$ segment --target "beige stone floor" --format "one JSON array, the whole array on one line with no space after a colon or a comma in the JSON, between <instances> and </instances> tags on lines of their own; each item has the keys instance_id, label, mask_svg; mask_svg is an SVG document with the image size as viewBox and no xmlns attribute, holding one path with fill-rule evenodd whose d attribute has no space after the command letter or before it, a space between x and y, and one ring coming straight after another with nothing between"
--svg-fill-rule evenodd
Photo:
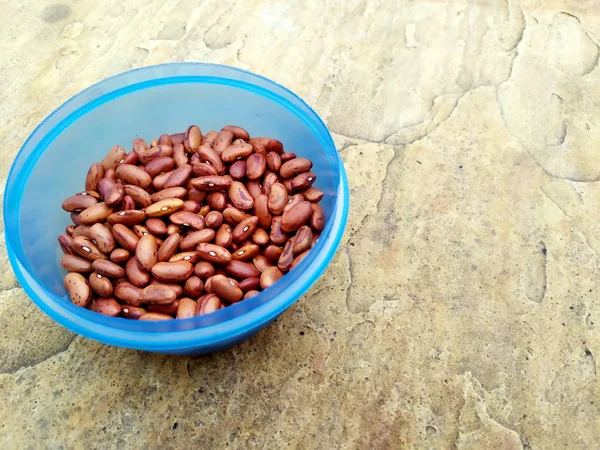
<instances>
[{"instance_id":1,"label":"beige stone floor","mask_svg":"<svg viewBox=\"0 0 600 450\"><path fill-rule=\"evenodd\" d=\"M14 155L34 127L57 106L93 82L131 68L172 61L206 61L233 65L265 75L293 89L315 108L330 127L347 168L352 192L351 216L343 245L323 278L272 326L238 348L211 356L187 358L155 355L109 347L75 336L48 320L26 297L9 269L2 237L0 265L0 449L219 449L223 448L300 449L600 449L600 294L599 267L600 243L600 3L596 0L301 0L217 0L26 1L0 0L0 12L5 18L0 41L0 180L3 188Z\"/></svg>"}]
</instances>

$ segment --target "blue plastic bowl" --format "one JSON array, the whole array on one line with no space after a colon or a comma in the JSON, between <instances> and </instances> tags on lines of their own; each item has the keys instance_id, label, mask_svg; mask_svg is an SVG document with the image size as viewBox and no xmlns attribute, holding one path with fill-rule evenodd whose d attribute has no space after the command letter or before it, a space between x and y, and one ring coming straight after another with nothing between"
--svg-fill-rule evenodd
<instances>
[{"instance_id":1,"label":"blue plastic bowl","mask_svg":"<svg viewBox=\"0 0 600 450\"><path fill-rule=\"evenodd\" d=\"M4 216L8 255L19 282L38 307L57 322L76 333L107 344L156 352L179 354L209 353L233 346L247 339L268 325L309 289L324 271L338 248L347 220L349 201L348 183L342 163L327 128L315 112L295 94L266 78L232 67L195 63L180 63L147 67L123 73L95 84L67 101L38 126L24 144L13 163L5 189ZM302 263L273 286L254 297L211 314L190 319L160 322L142 322L103 316L74 305L69 301L63 286L64 271L59 263L61 253L56 237L70 224L69 215L61 209L61 203L68 196L83 189L85 175L91 163L102 159L111 147L117 143L129 149L134 138L140 136L149 141L161 134L181 132L192 123L207 131L232 124L243 126L254 136L268 136L281 140L286 150L312 159L317 177L316 186L325 192L322 203L327 219L326 226L316 245Z\"/></svg>"}]
</instances>

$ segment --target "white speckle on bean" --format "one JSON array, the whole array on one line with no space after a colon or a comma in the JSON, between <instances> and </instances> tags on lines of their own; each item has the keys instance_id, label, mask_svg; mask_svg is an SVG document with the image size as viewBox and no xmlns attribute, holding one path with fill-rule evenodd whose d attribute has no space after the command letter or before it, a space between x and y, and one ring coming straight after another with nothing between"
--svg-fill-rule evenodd
<instances>
[{"instance_id":1,"label":"white speckle on bean","mask_svg":"<svg viewBox=\"0 0 600 450\"><path fill-rule=\"evenodd\" d=\"M91 252L91 249L89 247L85 246L83 246L82 249L87 252Z\"/></svg>"},{"instance_id":2,"label":"white speckle on bean","mask_svg":"<svg viewBox=\"0 0 600 450\"><path fill-rule=\"evenodd\" d=\"M209 255L215 257L216 255L217 254L213 251L211 251L210 250Z\"/></svg>"}]
</instances>

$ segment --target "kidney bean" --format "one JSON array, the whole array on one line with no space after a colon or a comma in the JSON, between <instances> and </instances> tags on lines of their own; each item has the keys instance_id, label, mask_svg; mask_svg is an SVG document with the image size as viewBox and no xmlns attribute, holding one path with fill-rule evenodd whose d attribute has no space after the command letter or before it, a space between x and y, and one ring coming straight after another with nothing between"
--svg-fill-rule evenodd
<instances>
[{"instance_id":1,"label":"kidney bean","mask_svg":"<svg viewBox=\"0 0 600 450\"><path fill-rule=\"evenodd\" d=\"M277 267L284 273L289 271L293 262L294 258L293 247L293 243L291 239L287 241L287 242L279 259L277 263Z\"/></svg>"},{"instance_id":2,"label":"kidney bean","mask_svg":"<svg viewBox=\"0 0 600 450\"><path fill-rule=\"evenodd\" d=\"M171 138L168 134L163 134L159 137L158 142L158 144L161 145L165 145L172 146L173 144Z\"/></svg>"},{"instance_id":3,"label":"kidney bean","mask_svg":"<svg viewBox=\"0 0 600 450\"><path fill-rule=\"evenodd\" d=\"M296 158L297 156L295 153L291 152L285 152L280 155L282 162L284 163L291 160Z\"/></svg>"},{"instance_id":4,"label":"kidney bean","mask_svg":"<svg viewBox=\"0 0 600 450\"><path fill-rule=\"evenodd\" d=\"M183 143L186 151L189 153L195 153L198 149L202 143L202 137L201 129L195 125L191 125L186 131L184 135L184 139Z\"/></svg>"},{"instance_id":5,"label":"kidney bean","mask_svg":"<svg viewBox=\"0 0 600 450\"><path fill-rule=\"evenodd\" d=\"M259 289L260 289L260 280L259 276L254 278L246 278L240 282L239 286L238 287L245 293L249 291L253 291Z\"/></svg>"},{"instance_id":6,"label":"kidney bean","mask_svg":"<svg viewBox=\"0 0 600 450\"><path fill-rule=\"evenodd\" d=\"M222 275L214 275L211 279L212 288L215 294L220 298L230 303L234 303L239 301L243 298L243 294L241 290L232 283L230 279Z\"/></svg>"},{"instance_id":7,"label":"kidney bean","mask_svg":"<svg viewBox=\"0 0 600 450\"><path fill-rule=\"evenodd\" d=\"M233 241L239 243L244 241L250 238L256 229L258 225L258 217L254 216L249 217L244 219L237 225L233 231L232 236Z\"/></svg>"},{"instance_id":8,"label":"kidney bean","mask_svg":"<svg viewBox=\"0 0 600 450\"><path fill-rule=\"evenodd\" d=\"M204 217L210 212L211 208L209 205L203 205L197 213L203 217Z\"/></svg>"},{"instance_id":9,"label":"kidney bean","mask_svg":"<svg viewBox=\"0 0 600 450\"><path fill-rule=\"evenodd\" d=\"M260 272L254 265L254 264L237 260L232 260L223 267L226 273L236 278L242 279L249 278L260 277Z\"/></svg>"},{"instance_id":10,"label":"kidney bean","mask_svg":"<svg viewBox=\"0 0 600 450\"><path fill-rule=\"evenodd\" d=\"M270 245L264 249L263 252L263 256L265 256L271 263L276 264L278 261L283 251L283 248L276 245Z\"/></svg>"},{"instance_id":11,"label":"kidney bean","mask_svg":"<svg viewBox=\"0 0 600 450\"><path fill-rule=\"evenodd\" d=\"M164 221L158 218L149 218L146 222L146 227L150 233L156 236L161 236L167 234L167 226Z\"/></svg>"},{"instance_id":12,"label":"kidney bean","mask_svg":"<svg viewBox=\"0 0 600 450\"><path fill-rule=\"evenodd\" d=\"M130 164L121 164L116 170L117 177L122 180L129 184L137 186L145 189L152 183L152 179L148 173L143 169L137 166Z\"/></svg>"},{"instance_id":13,"label":"kidney bean","mask_svg":"<svg viewBox=\"0 0 600 450\"><path fill-rule=\"evenodd\" d=\"M96 162L91 165L87 174L85 183L85 187L86 191L97 191L98 182L103 178L104 174L104 168L101 164Z\"/></svg>"},{"instance_id":14,"label":"kidney bean","mask_svg":"<svg viewBox=\"0 0 600 450\"><path fill-rule=\"evenodd\" d=\"M150 206L152 202L150 194L146 191L138 186L130 185L124 185L124 193L128 196L138 205L143 208ZM122 208L125 209L133 209L133 207Z\"/></svg>"},{"instance_id":15,"label":"kidney bean","mask_svg":"<svg viewBox=\"0 0 600 450\"><path fill-rule=\"evenodd\" d=\"M126 275L124 269L115 263L110 261L101 259L98 259L93 262L91 266L95 272L104 276L109 277L115 279L122 278Z\"/></svg>"},{"instance_id":16,"label":"kidney bean","mask_svg":"<svg viewBox=\"0 0 600 450\"><path fill-rule=\"evenodd\" d=\"M94 197L87 195L75 195L68 198L63 202L62 206L63 210L70 212L82 211L92 206L97 204L98 202Z\"/></svg>"},{"instance_id":17,"label":"kidney bean","mask_svg":"<svg viewBox=\"0 0 600 450\"><path fill-rule=\"evenodd\" d=\"M130 195L125 195L122 200L120 205L118 209L121 211L122 210L134 210L136 206L135 202L132 197L128 196Z\"/></svg>"},{"instance_id":18,"label":"kidney bean","mask_svg":"<svg viewBox=\"0 0 600 450\"><path fill-rule=\"evenodd\" d=\"M172 171L176 165L175 160L171 157L158 157L149 162L144 168L147 173L153 178L162 173Z\"/></svg>"},{"instance_id":19,"label":"kidney bean","mask_svg":"<svg viewBox=\"0 0 600 450\"><path fill-rule=\"evenodd\" d=\"M137 153L135 152L129 152L125 157L120 163L121 164L136 165L140 162L140 160Z\"/></svg>"},{"instance_id":20,"label":"kidney bean","mask_svg":"<svg viewBox=\"0 0 600 450\"><path fill-rule=\"evenodd\" d=\"M75 255L65 254L61 259L60 264L66 271L70 272L83 273L83 274L92 272L92 262L88 260Z\"/></svg>"},{"instance_id":21,"label":"kidney bean","mask_svg":"<svg viewBox=\"0 0 600 450\"><path fill-rule=\"evenodd\" d=\"M218 175L222 175L225 173L226 169L221 158L217 152L208 146L203 145L199 147L198 153L200 160L208 164L214 168Z\"/></svg>"},{"instance_id":22,"label":"kidney bean","mask_svg":"<svg viewBox=\"0 0 600 450\"><path fill-rule=\"evenodd\" d=\"M152 203L156 203L163 200L174 198L184 200L189 192L185 188L181 187L172 187L170 188L163 189L154 193L150 197L151 202L148 206Z\"/></svg>"},{"instance_id":23,"label":"kidney bean","mask_svg":"<svg viewBox=\"0 0 600 450\"><path fill-rule=\"evenodd\" d=\"M173 146L173 159L177 167L180 167L189 163L190 162L188 156L186 155L184 146L182 144L178 144Z\"/></svg>"},{"instance_id":24,"label":"kidney bean","mask_svg":"<svg viewBox=\"0 0 600 450\"><path fill-rule=\"evenodd\" d=\"M200 243L197 247L197 251L201 258L206 261L213 263L220 264L225 264L231 261L232 257L231 253L225 248L214 244L206 243Z\"/></svg>"},{"instance_id":25,"label":"kidney bean","mask_svg":"<svg viewBox=\"0 0 600 450\"><path fill-rule=\"evenodd\" d=\"M313 212L312 216L310 220L310 225L314 230L319 232L323 230L325 225L325 221L323 208L317 203L312 203Z\"/></svg>"},{"instance_id":26,"label":"kidney bean","mask_svg":"<svg viewBox=\"0 0 600 450\"><path fill-rule=\"evenodd\" d=\"M197 214L190 212L184 211L180 211L170 215L169 220L174 224L184 226L196 230L203 230L205 226L205 221L203 217Z\"/></svg>"},{"instance_id":27,"label":"kidney bean","mask_svg":"<svg viewBox=\"0 0 600 450\"><path fill-rule=\"evenodd\" d=\"M89 284L93 291L97 293L101 297L108 297L112 296L113 292L113 286L109 279L100 274L96 272L92 272L89 277Z\"/></svg>"},{"instance_id":28,"label":"kidney bean","mask_svg":"<svg viewBox=\"0 0 600 450\"><path fill-rule=\"evenodd\" d=\"M283 276L283 274L278 267L273 266L268 268L261 273L260 280L260 284L262 289L266 289L271 286Z\"/></svg>"},{"instance_id":29,"label":"kidney bean","mask_svg":"<svg viewBox=\"0 0 600 450\"><path fill-rule=\"evenodd\" d=\"M183 319L190 318L195 316L196 312L197 305L195 301L189 298L183 298L179 301L176 316L177 319Z\"/></svg>"},{"instance_id":30,"label":"kidney bean","mask_svg":"<svg viewBox=\"0 0 600 450\"><path fill-rule=\"evenodd\" d=\"M126 156L126 151L121 147L117 145L112 148L111 149L106 156L101 162L101 164L106 172L109 169L116 169L120 163Z\"/></svg>"},{"instance_id":31,"label":"kidney bean","mask_svg":"<svg viewBox=\"0 0 600 450\"><path fill-rule=\"evenodd\" d=\"M195 264L200 261L200 256L194 251L185 251L176 254L172 256L169 260L169 262L184 261L190 262L191 264Z\"/></svg>"},{"instance_id":32,"label":"kidney bean","mask_svg":"<svg viewBox=\"0 0 600 450\"><path fill-rule=\"evenodd\" d=\"M79 218L81 223L90 225L96 223L106 220L108 216L114 212L113 208L109 206L104 202L100 202L92 205L85 209L79 214Z\"/></svg>"},{"instance_id":33,"label":"kidney bean","mask_svg":"<svg viewBox=\"0 0 600 450\"><path fill-rule=\"evenodd\" d=\"M194 270L194 274L198 277L202 279L207 279L214 275L215 270L212 264L206 261L199 261L195 266Z\"/></svg>"},{"instance_id":34,"label":"kidney bean","mask_svg":"<svg viewBox=\"0 0 600 450\"><path fill-rule=\"evenodd\" d=\"M148 312L148 313L141 315L138 320L143 321L158 321L169 320L173 320L174 318L170 316L165 314L152 312Z\"/></svg>"},{"instance_id":35,"label":"kidney bean","mask_svg":"<svg viewBox=\"0 0 600 450\"><path fill-rule=\"evenodd\" d=\"M147 308L149 312L165 314L171 316L175 316L177 312L179 305L180 300L176 299L173 302L164 304L148 304Z\"/></svg>"},{"instance_id":36,"label":"kidney bean","mask_svg":"<svg viewBox=\"0 0 600 450\"><path fill-rule=\"evenodd\" d=\"M113 298L100 298L93 302L92 310L101 314L112 317L118 317L121 313L122 308L120 304Z\"/></svg>"},{"instance_id":37,"label":"kidney bean","mask_svg":"<svg viewBox=\"0 0 600 450\"><path fill-rule=\"evenodd\" d=\"M197 304L196 315L202 315L209 314L218 310L221 308L221 299L215 294L208 294L203 298L202 302L198 301Z\"/></svg>"},{"instance_id":38,"label":"kidney bean","mask_svg":"<svg viewBox=\"0 0 600 450\"><path fill-rule=\"evenodd\" d=\"M246 187L253 199L255 199L262 194L263 194L263 191L261 183L257 181L249 181L246 183Z\"/></svg>"},{"instance_id":39,"label":"kidney bean","mask_svg":"<svg viewBox=\"0 0 600 450\"><path fill-rule=\"evenodd\" d=\"M202 292L204 287L204 283L200 278L196 276L192 276L185 282L183 290L184 294L188 297L192 297L196 298L200 296Z\"/></svg>"},{"instance_id":40,"label":"kidney bean","mask_svg":"<svg viewBox=\"0 0 600 450\"><path fill-rule=\"evenodd\" d=\"M217 136L217 131L213 130L212 130L207 133L207 134L203 136L202 140L202 144L204 144L208 145L212 147Z\"/></svg>"},{"instance_id":41,"label":"kidney bean","mask_svg":"<svg viewBox=\"0 0 600 450\"><path fill-rule=\"evenodd\" d=\"M268 169L275 173L279 172L280 169L282 164L281 159L278 153L272 151L267 154L266 158L266 162Z\"/></svg>"},{"instance_id":42,"label":"kidney bean","mask_svg":"<svg viewBox=\"0 0 600 450\"><path fill-rule=\"evenodd\" d=\"M254 199L249 193L244 185L241 182L235 181L231 183L228 193L230 201L236 208L240 210L245 211L252 209L254 203Z\"/></svg>"},{"instance_id":43,"label":"kidney bean","mask_svg":"<svg viewBox=\"0 0 600 450\"><path fill-rule=\"evenodd\" d=\"M124 191L124 187L121 183L111 179L107 178L103 178L98 181L97 187L100 194L104 200L107 205L112 207L118 205L122 200L125 194Z\"/></svg>"},{"instance_id":44,"label":"kidney bean","mask_svg":"<svg viewBox=\"0 0 600 450\"><path fill-rule=\"evenodd\" d=\"M131 226L143 223L146 219L146 215L143 211L131 209L132 210L124 210L111 214L107 219L108 223L112 225L117 224L122 224L126 226Z\"/></svg>"},{"instance_id":45,"label":"kidney bean","mask_svg":"<svg viewBox=\"0 0 600 450\"><path fill-rule=\"evenodd\" d=\"M173 233L166 239L160 247L158 251L158 262L164 262L169 260L176 252L179 247L181 240L181 236L177 233Z\"/></svg>"},{"instance_id":46,"label":"kidney bean","mask_svg":"<svg viewBox=\"0 0 600 450\"><path fill-rule=\"evenodd\" d=\"M201 230L195 231L188 234L181 240L180 245L180 249L184 251L189 251L195 249L199 244L204 243L209 243L213 241L216 234L214 230L209 228Z\"/></svg>"},{"instance_id":47,"label":"kidney bean","mask_svg":"<svg viewBox=\"0 0 600 450\"><path fill-rule=\"evenodd\" d=\"M253 243L260 246L264 246L268 244L270 239L269 234L262 228L256 228L256 229L252 235L251 239Z\"/></svg>"},{"instance_id":48,"label":"kidney bean","mask_svg":"<svg viewBox=\"0 0 600 450\"><path fill-rule=\"evenodd\" d=\"M204 220L205 222L206 227L211 228L216 228L220 227L223 222L223 214L217 211L210 211L206 216Z\"/></svg>"},{"instance_id":49,"label":"kidney bean","mask_svg":"<svg viewBox=\"0 0 600 450\"><path fill-rule=\"evenodd\" d=\"M176 294L170 287L163 285L157 284L149 285L143 288L141 293L140 298L141 303L145 303L166 304L172 303L176 298Z\"/></svg>"},{"instance_id":50,"label":"kidney bean","mask_svg":"<svg viewBox=\"0 0 600 450\"><path fill-rule=\"evenodd\" d=\"M141 239L142 237L150 234L150 233L146 227L142 225L134 225L133 227L133 231L136 235L137 237Z\"/></svg>"},{"instance_id":51,"label":"kidney bean","mask_svg":"<svg viewBox=\"0 0 600 450\"><path fill-rule=\"evenodd\" d=\"M231 131L234 139L241 139L245 141L249 141L249 133L244 128L237 126L229 125L224 127L223 126L222 131Z\"/></svg>"},{"instance_id":52,"label":"kidney bean","mask_svg":"<svg viewBox=\"0 0 600 450\"><path fill-rule=\"evenodd\" d=\"M176 283L168 283L170 282L161 281L153 277L152 277L150 281L150 285L158 285L156 284L167 286L175 292L176 297L180 297L183 293L183 289L182 286Z\"/></svg>"},{"instance_id":53,"label":"kidney bean","mask_svg":"<svg viewBox=\"0 0 600 450\"><path fill-rule=\"evenodd\" d=\"M158 245L156 239L153 235L149 234L140 238L137 244L135 253L139 267L146 272L150 272L152 268L158 261Z\"/></svg>"},{"instance_id":54,"label":"kidney bean","mask_svg":"<svg viewBox=\"0 0 600 450\"><path fill-rule=\"evenodd\" d=\"M70 298L73 303L79 306L86 306L90 301L92 297L92 290L87 280L79 273L68 273L64 280L64 287L69 293Z\"/></svg>"},{"instance_id":55,"label":"kidney bean","mask_svg":"<svg viewBox=\"0 0 600 450\"><path fill-rule=\"evenodd\" d=\"M309 188L313 184L316 179L316 175L312 172L306 172L301 174L294 177L291 181L291 186L293 191L303 190Z\"/></svg>"},{"instance_id":56,"label":"kidney bean","mask_svg":"<svg viewBox=\"0 0 600 450\"><path fill-rule=\"evenodd\" d=\"M160 217L169 215L179 210L183 205L183 200L176 198L167 199L161 200L151 205L146 208L145 212L148 217Z\"/></svg>"},{"instance_id":57,"label":"kidney bean","mask_svg":"<svg viewBox=\"0 0 600 450\"><path fill-rule=\"evenodd\" d=\"M123 305L121 311L121 316L128 319L138 320L142 315L147 313L147 310L143 308L134 306L127 305Z\"/></svg>"},{"instance_id":58,"label":"kidney bean","mask_svg":"<svg viewBox=\"0 0 600 450\"><path fill-rule=\"evenodd\" d=\"M246 294L244 296L244 300L247 299L248 299L259 294L259 291L255 290L253 290L246 292Z\"/></svg>"},{"instance_id":59,"label":"kidney bean","mask_svg":"<svg viewBox=\"0 0 600 450\"><path fill-rule=\"evenodd\" d=\"M313 204L307 201L301 201L286 211L284 211L281 217L281 229L286 232L291 232L295 231L310 220L314 213Z\"/></svg>"},{"instance_id":60,"label":"kidney bean","mask_svg":"<svg viewBox=\"0 0 600 450\"><path fill-rule=\"evenodd\" d=\"M265 269L273 265L265 256L261 255L258 255L253 258L253 264L258 271L262 273Z\"/></svg>"},{"instance_id":61,"label":"kidney bean","mask_svg":"<svg viewBox=\"0 0 600 450\"><path fill-rule=\"evenodd\" d=\"M170 282L183 282L193 273L194 267L192 264L186 261L178 261L176 262L159 262L152 267L152 274L159 280Z\"/></svg>"},{"instance_id":62,"label":"kidney bean","mask_svg":"<svg viewBox=\"0 0 600 450\"><path fill-rule=\"evenodd\" d=\"M114 250L113 250L110 255L109 257L110 261L116 264L123 264L127 262L131 256L129 252L123 248L118 248Z\"/></svg>"},{"instance_id":63,"label":"kidney bean","mask_svg":"<svg viewBox=\"0 0 600 450\"><path fill-rule=\"evenodd\" d=\"M192 167L188 164L184 164L179 167L171 172L169 176L165 181L163 188L164 189L175 187L181 187L185 185L188 181L192 173Z\"/></svg>"},{"instance_id":64,"label":"kidney bean","mask_svg":"<svg viewBox=\"0 0 600 450\"><path fill-rule=\"evenodd\" d=\"M223 130L218 133L213 145L214 150L220 155L222 154L223 150L231 145L233 138L233 132L228 130Z\"/></svg>"},{"instance_id":65,"label":"kidney bean","mask_svg":"<svg viewBox=\"0 0 600 450\"><path fill-rule=\"evenodd\" d=\"M134 256L126 263L125 268L126 277L134 286L142 288L148 284L150 280L150 274L142 269L138 260L137 257Z\"/></svg>"},{"instance_id":66,"label":"kidney bean","mask_svg":"<svg viewBox=\"0 0 600 450\"><path fill-rule=\"evenodd\" d=\"M253 244L249 244L241 247L232 253L232 259L242 261L246 261L251 259L260 254L260 249L257 245Z\"/></svg>"},{"instance_id":67,"label":"kidney bean","mask_svg":"<svg viewBox=\"0 0 600 450\"><path fill-rule=\"evenodd\" d=\"M89 238L82 236L78 236L73 239L71 243L71 247L77 255L89 260L93 261L97 259L106 259L107 257L102 253L94 242Z\"/></svg>"},{"instance_id":68,"label":"kidney bean","mask_svg":"<svg viewBox=\"0 0 600 450\"><path fill-rule=\"evenodd\" d=\"M271 242L278 245L284 244L289 238L288 234L284 232L281 226L281 216L277 216L272 219L271 225L270 236Z\"/></svg>"},{"instance_id":69,"label":"kidney bean","mask_svg":"<svg viewBox=\"0 0 600 450\"><path fill-rule=\"evenodd\" d=\"M231 227L227 224L222 224L217 231L215 237L214 243L218 246L225 248L229 247L233 240Z\"/></svg>"},{"instance_id":70,"label":"kidney bean","mask_svg":"<svg viewBox=\"0 0 600 450\"><path fill-rule=\"evenodd\" d=\"M70 236L67 234L62 234L57 237L59 238L58 239L59 245L64 254L68 255L72 255L76 254L72 247L73 240L72 236Z\"/></svg>"},{"instance_id":71,"label":"kidney bean","mask_svg":"<svg viewBox=\"0 0 600 450\"><path fill-rule=\"evenodd\" d=\"M263 176L265 172L266 168L266 157L262 154L255 154L250 155L247 159L246 166L246 176L251 180L256 180Z\"/></svg>"}]
</instances>

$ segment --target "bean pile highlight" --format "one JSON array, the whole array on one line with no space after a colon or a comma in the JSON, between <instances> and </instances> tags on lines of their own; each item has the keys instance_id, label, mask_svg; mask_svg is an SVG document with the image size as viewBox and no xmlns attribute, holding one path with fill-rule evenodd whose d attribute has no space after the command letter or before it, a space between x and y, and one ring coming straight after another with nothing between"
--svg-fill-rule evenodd
<instances>
[{"instance_id":1,"label":"bean pile highlight","mask_svg":"<svg viewBox=\"0 0 600 450\"><path fill-rule=\"evenodd\" d=\"M203 134L198 126L192 125L183 133L162 135L149 144L137 137L129 154L120 146L113 147L102 161L91 164L85 182L85 190L66 199L61 208L70 213L72 222L57 239L63 252L61 265L68 272L63 281L73 303L104 315L151 321L181 319L207 314L252 297L275 283L298 265L315 244L325 225L324 211L319 204L324 192L312 186L317 177L311 170L313 161L285 151L280 141L266 137L250 137L246 130L237 126L226 126L219 132L213 131Z\"/></svg>"}]
</instances>

